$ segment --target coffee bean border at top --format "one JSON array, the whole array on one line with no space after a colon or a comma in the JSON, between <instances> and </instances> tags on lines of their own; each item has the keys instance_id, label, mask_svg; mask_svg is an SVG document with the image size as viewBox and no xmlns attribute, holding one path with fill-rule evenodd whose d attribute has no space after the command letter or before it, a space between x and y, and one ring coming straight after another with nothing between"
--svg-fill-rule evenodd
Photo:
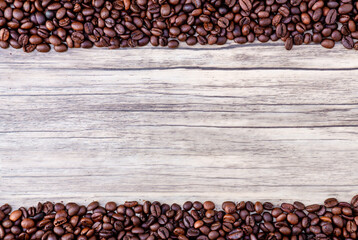
<instances>
[{"instance_id":1,"label":"coffee bean border at top","mask_svg":"<svg viewBox=\"0 0 358 240\"><path fill-rule=\"evenodd\" d=\"M0 0L0 48L6 48L10 47L30 52L36 50L40 52L48 52L52 48L58 52L63 52L70 48L78 48L105 47L111 49L130 47L138 47L147 45L177 48L180 42L184 42L190 46L197 44L206 45L222 45L230 41L240 44L251 43L255 41L263 42L282 40L286 49L291 50L293 46L312 43L319 44L326 48L333 48L338 41L347 49L358 49L358 33L357 29L358 13L358 2L350 0L260 0L163 0L62 0L58 1L48 0Z\"/></svg>"}]
</instances>

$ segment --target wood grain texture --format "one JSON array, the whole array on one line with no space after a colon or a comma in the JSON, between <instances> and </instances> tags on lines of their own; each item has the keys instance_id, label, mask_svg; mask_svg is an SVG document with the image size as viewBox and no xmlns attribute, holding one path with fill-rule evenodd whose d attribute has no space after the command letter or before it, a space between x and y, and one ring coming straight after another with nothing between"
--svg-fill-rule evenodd
<instances>
[{"instance_id":1,"label":"wood grain texture","mask_svg":"<svg viewBox=\"0 0 358 240\"><path fill-rule=\"evenodd\" d=\"M218 203L224 200L269 200L275 202L301 200L306 203L323 201L329 195L348 201L358 190L358 80L358 52L344 50L341 46L328 50L315 46L302 46L286 52L281 43L244 45L229 44L219 47L183 47L177 50L158 48L122 49L114 51L97 49L87 50L71 50L67 53L25 54L18 50L0 50L0 140L1 186L0 202L8 202L16 206L23 204L29 206L40 200L89 202L93 201L156 200L181 203L186 200L202 200L211 199Z\"/></svg>"}]
</instances>

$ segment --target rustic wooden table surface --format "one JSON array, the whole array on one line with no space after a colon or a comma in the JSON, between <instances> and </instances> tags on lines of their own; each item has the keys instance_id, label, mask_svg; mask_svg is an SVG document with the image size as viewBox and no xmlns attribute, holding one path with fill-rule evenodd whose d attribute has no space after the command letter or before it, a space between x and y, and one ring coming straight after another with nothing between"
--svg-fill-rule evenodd
<instances>
[{"instance_id":1,"label":"rustic wooden table surface","mask_svg":"<svg viewBox=\"0 0 358 240\"><path fill-rule=\"evenodd\" d=\"M358 53L339 46L330 51L317 46L300 46L291 51L284 50L282 43L269 44L230 45L211 47L200 46L175 50L148 47L136 49L104 50L71 50L67 53L25 54L20 50L0 50L0 149L1 171L0 203L8 202L15 206L35 204L39 201L74 201L86 204L91 201L156 200L181 203L185 200L213 200L218 203L224 200L270 200L274 202L301 200L306 203L322 201L330 195L348 201L358 190Z\"/></svg>"}]
</instances>

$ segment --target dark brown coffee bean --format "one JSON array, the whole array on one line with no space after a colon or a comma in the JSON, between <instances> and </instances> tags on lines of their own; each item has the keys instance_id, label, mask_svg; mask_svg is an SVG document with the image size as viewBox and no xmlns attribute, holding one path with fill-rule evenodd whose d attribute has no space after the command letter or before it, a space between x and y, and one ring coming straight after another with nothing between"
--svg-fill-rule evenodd
<instances>
[{"instance_id":1,"label":"dark brown coffee bean","mask_svg":"<svg viewBox=\"0 0 358 240\"><path fill-rule=\"evenodd\" d=\"M239 0L239 4L241 8L245 11L250 11L252 8L252 4L250 0Z\"/></svg>"},{"instance_id":2,"label":"dark brown coffee bean","mask_svg":"<svg viewBox=\"0 0 358 240\"><path fill-rule=\"evenodd\" d=\"M168 43L168 47L171 48L177 48L179 46L179 42L176 40L170 40Z\"/></svg>"},{"instance_id":3,"label":"dark brown coffee bean","mask_svg":"<svg viewBox=\"0 0 358 240\"><path fill-rule=\"evenodd\" d=\"M338 9L339 14L345 14L350 13L353 9L353 5L349 3L345 3L347 4L342 4Z\"/></svg>"},{"instance_id":4,"label":"dark brown coffee bean","mask_svg":"<svg viewBox=\"0 0 358 240\"><path fill-rule=\"evenodd\" d=\"M38 44L42 43L43 39L39 36L37 35L33 35L29 38L29 42L32 44L38 45Z\"/></svg>"},{"instance_id":5,"label":"dark brown coffee bean","mask_svg":"<svg viewBox=\"0 0 358 240\"><path fill-rule=\"evenodd\" d=\"M276 33L277 37L282 38L280 37L284 37L287 33L287 29L285 24L281 23L277 25L276 29Z\"/></svg>"},{"instance_id":6,"label":"dark brown coffee bean","mask_svg":"<svg viewBox=\"0 0 358 240\"><path fill-rule=\"evenodd\" d=\"M227 28L228 27L230 22L229 21L227 18L223 17L222 17L218 19L218 23L219 27L223 28Z\"/></svg>"},{"instance_id":7,"label":"dark brown coffee bean","mask_svg":"<svg viewBox=\"0 0 358 240\"><path fill-rule=\"evenodd\" d=\"M215 204L211 201L205 201L203 205L204 209L209 210L213 210L215 208Z\"/></svg>"},{"instance_id":8,"label":"dark brown coffee bean","mask_svg":"<svg viewBox=\"0 0 358 240\"><path fill-rule=\"evenodd\" d=\"M298 210L302 210L301 211L305 209L305 205L302 203L298 201L295 201L293 204L294 208Z\"/></svg>"},{"instance_id":9,"label":"dark brown coffee bean","mask_svg":"<svg viewBox=\"0 0 358 240\"><path fill-rule=\"evenodd\" d=\"M314 204L306 206L306 211L311 212L311 213L314 212L318 211L321 207L321 206L317 204ZM328 48L332 48L334 46L334 42L332 40L326 39L322 41L321 45L324 47Z\"/></svg>"},{"instance_id":10,"label":"dark brown coffee bean","mask_svg":"<svg viewBox=\"0 0 358 240\"><path fill-rule=\"evenodd\" d=\"M293 46L293 39L291 38L287 38L285 42L285 46L286 50L291 50Z\"/></svg>"},{"instance_id":11,"label":"dark brown coffee bean","mask_svg":"<svg viewBox=\"0 0 358 240\"><path fill-rule=\"evenodd\" d=\"M358 195L356 195L352 198L351 203L351 205L355 208L357 208L358 206Z\"/></svg>"},{"instance_id":12,"label":"dark brown coffee bean","mask_svg":"<svg viewBox=\"0 0 358 240\"><path fill-rule=\"evenodd\" d=\"M74 21L76 22L72 22L71 25L72 29L76 31L82 31L84 28L83 24L80 22Z\"/></svg>"},{"instance_id":13,"label":"dark brown coffee bean","mask_svg":"<svg viewBox=\"0 0 358 240\"><path fill-rule=\"evenodd\" d=\"M35 224L35 223L32 219L26 218L21 221L21 226L26 229L28 229L32 228Z\"/></svg>"},{"instance_id":14,"label":"dark brown coffee bean","mask_svg":"<svg viewBox=\"0 0 358 240\"><path fill-rule=\"evenodd\" d=\"M169 235L169 231L164 227L160 227L157 231L158 235L161 239L168 239Z\"/></svg>"},{"instance_id":15,"label":"dark brown coffee bean","mask_svg":"<svg viewBox=\"0 0 358 240\"><path fill-rule=\"evenodd\" d=\"M0 41L7 41L9 38L10 34L8 29L4 28L0 29Z\"/></svg>"},{"instance_id":16,"label":"dark brown coffee bean","mask_svg":"<svg viewBox=\"0 0 358 240\"><path fill-rule=\"evenodd\" d=\"M247 42L247 38L245 37L236 37L234 40L234 42L241 44L243 44Z\"/></svg>"},{"instance_id":17,"label":"dark brown coffee bean","mask_svg":"<svg viewBox=\"0 0 358 240\"><path fill-rule=\"evenodd\" d=\"M67 46L64 44L59 44L61 45L56 45L54 46L54 50L57 52L63 52L67 51Z\"/></svg>"},{"instance_id":18,"label":"dark brown coffee bean","mask_svg":"<svg viewBox=\"0 0 358 240\"><path fill-rule=\"evenodd\" d=\"M244 236L244 232L240 229L236 229L230 232L229 233L227 237L230 240L235 240L240 239Z\"/></svg>"},{"instance_id":19,"label":"dark brown coffee bean","mask_svg":"<svg viewBox=\"0 0 358 240\"><path fill-rule=\"evenodd\" d=\"M342 44L345 48L350 49L352 49L354 45L353 39L349 36L344 36L342 39Z\"/></svg>"},{"instance_id":20,"label":"dark brown coffee bean","mask_svg":"<svg viewBox=\"0 0 358 240\"><path fill-rule=\"evenodd\" d=\"M328 208L330 208L334 207L338 205L338 200L335 198L329 198L324 201L324 206Z\"/></svg>"},{"instance_id":21,"label":"dark brown coffee bean","mask_svg":"<svg viewBox=\"0 0 358 240\"><path fill-rule=\"evenodd\" d=\"M10 214L9 219L14 222L18 220L22 215L22 211L20 210L16 210L14 211Z\"/></svg>"},{"instance_id":22,"label":"dark brown coffee bean","mask_svg":"<svg viewBox=\"0 0 358 240\"><path fill-rule=\"evenodd\" d=\"M49 52L51 49L49 45L45 43L42 43L36 46L36 50L40 52Z\"/></svg>"},{"instance_id":23,"label":"dark brown coffee bean","mask_svg":"<svg viewBox=\"0 0 358 240\"><path fill-rule=\"evenodd\" d=\"M61 39L57 36L56 35L52 35L49 37L49 41L52 45L57 46L61 44L62 43Z\"/></svg>"},{"instance_id":24,"label":"dark brown coffee bean","mask_svg":"<svg viewBox=\"0 0 358 240\"><path fill-rule=\"evenodd\" d=\"M334 24L337 18L337 10L335 9L330 9L328 12L327 16L326 17L325 22L328 24Z\"/></svg>"},{"instance_id":25,"label":"dark brown coffee bean","mask_svg":"<svg viewBox=\"0 0 358 240\"><path fill-rule=\"evenodd\" d=\"M337 42L341 40L342 39L342 35L341 35L340 31L336 30L334 30L331 35L332 40L336 41Z\"/></svg>"},{"instance_id":26,"label":"dark brown coffee bean","mask_svg":"<svg viewBox=\"0 0 358 240\"><path fill-rule=\"evenodd\" d=\"M290 235L291 233L291 229L288 227L284 226L279 228L280 233L282 233L284 235Z\"/></svg>"},{"instance_id":27,"label":"dark brown coffee bean","mask_svg":"<svg viewBox=\"0 0 358 240\"><path fill-rule=\"evenodd\" d=\"M234 202L226 201L228 202L224 202L222 205L223 210L227 213L230 214L235 212L236 210L236 206Z\"/></svg>"},{"instance_id":28,"label":"dark brown coffee bean","mask_svg":"<svg viewBox=\"0 0 358 240\"><path fill-rule=\"evenodd\" d=\"M151 214L155 217L159 217L161 214L161 210L160 206L156 204L152 204L150 208Z\"/></svg>"}]
</instances>

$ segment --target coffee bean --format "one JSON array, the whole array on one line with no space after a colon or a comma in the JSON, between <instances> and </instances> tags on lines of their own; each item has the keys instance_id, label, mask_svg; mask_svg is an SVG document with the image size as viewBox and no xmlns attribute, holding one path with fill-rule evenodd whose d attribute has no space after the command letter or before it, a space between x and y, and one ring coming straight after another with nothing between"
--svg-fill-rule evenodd
<instances>
[{"instance_id":1,"label":"coffee bean","mask_svg":"<svg viewBox=\"0 0 358 240\"><path fill-rule=\"evenodd\" d=\"M24 45L23 48L24 52L28 53L32 52L36 49L36 45L32 44L26 44L28 45Z\"/></svg>"},{"instance_id":2,"label":"coffee bean","mask_svg":"<svg viewBox=\"0 0 358 240\"><path fill-rule=\"evenodd\" d=\"M236 206L234 202L226 201L228 202L224 202L222 205L222 209L227 213L230 214L235 212L236 210Z\"/></svg>"},{"instance_id":3,"label":"coffee bean","mask_svg":"<svg viewBox=\"0 0 358 240\"><path fill-rule=\"evenodd\" d=\"M277 37L282 38L280 37L284 37L287 33L287 29L285 24L281 23L277 25L276 30Z\"/></svg>"},{"instance_id":4,"label":"coffee bean","mask_svg":"<svg viewBox=\"0 0 358 240\"><path fill-rule=\"evenodd\" d=\"M301 211L305 209L305 205L303 203L296 201L293 203L294 208L298 210L302 210Z\"/></svg>"},{"instance_id":5,"label":"coffee bean","mask_svg":"<svg viewBox=\"0 0 358 240\"><path fill-rule=\"evenodd\" d=\"M93 201L95 202L91 202L87 207L88 212L89 211L93 211L95 209L99 206L99 203L97 201Z\"/></svg>"},{"instance_id":6,"label":"coffee bean","mask_svg":"<svg viewBox=\"0 0 358 240\"><path fill-rule=\"evenodd\" d=\"M54 50L57 52L63 52L67 51L67 46L64 44L59 44L61 45L56 45L54 46Z\"/></svg>"},{"instance_id":7,"label":"coffee bean","mask_svg":"<svg viewBox=\"0 0 358 240\"><path fill-rule=\"evenodd\" d=\"M342 44L345 48L350 49L352 49L354 45L354 43L352 37L348 36L344 36L342 39Z\"/></svg>"},{"instance_id":8,"label":"coffee bean","mask_svg":"<svg viewBox=\"0 0 358 240\"><path fill-rule=\"evenodd\" d=\"M171 8L169 4L163 4L161 7L160 12L163 17L165 17L169 16L170 12L171 12Z\"/></svg>"},{"instance_id":9,"label":"coffee bean","mask_svg":"<svg viewBox=\"0 0 358 240\"><path fill-rule=\"evenodd\" d=\"M327 14L325 21L328 24L334 24L337 18L337 10L335 9L330 9Z\"/></svg>"},{"instance_id":10,"label":"coffee bean","mask_svg":"<svg viewBox=\"0 0 358 240\"><path fill-rule=\"evenodd\" d=\"M335 198L329 198L324 201L324 206L328 208L330 208L334 207L338 205L338 200Z\"/></svg>"},{"instance_id":11,"label":"coffee bean","mask_svg":"<svg viewBox=\"0 0 358 240\"><path fill-rule=\"evenodd\" d=\"M83 34L79 32L73 32L71 36L71 39L76 43L80 43L84 42L85 38Z\"/></svg>"},{"instance_id":12,"label":"coffee bean","mask_svg":"<svg viewBox=\"0 0 358 240\"><path fill-rule=\"evenodd\" d=\"M341 40L342 38L342 33L341 35L340 31L336 30L334 30L331 35L332 40L333 40L337 42Z\"/></svg>"},{"instance_id":13,"label":"coffee bean","mask_svg":"<svg viewBox=\"0 0 358 240\"><path fill-rule=\"evenodd\" d=\"M18 220L22 215L22 211L18 210L13 211L10 215L9 218L9 219L14 222Z\"/></svg>"},{"instance_id":14,"label":"coffee bean","mask_svg":"<svg viewBox=\"0 0 358 240\"><path fill-rule=\"evenodd\" d=\"M21 221L21 226L26 229L28 229L32 228L35 224L35 223L32 219L26 218Z\"/></svg>"},{"instance_id":15,"label":"coffee bean","mask_svg":"<svg viewBox=\"0 0 358 240\"><path fill-rule=\"evenodd\" d=\"M0 41L7 41L9 38L10 34L8 29L4 28L0 29Z\"/></svg>"},{"instance_id":16,"label":"coffee bean","mask_svg":"<svg viewBox=\"0 0 358 240\"><path fill-rule=\"evenodd\" d=\"M52 35L49 37L49 41L52 45L57 46L61 44L62 43L61 39L57 36L56 35Z\"/></svg>"},{"instance_id":17,"label":"coffee bean","mask_svg":"<svg viewBox=\"0 0 358 240\"><path fill-rule=\"evenodd\" d=\"M29 40L29 39L28 35L24 34L21 34L19 37L17 42L18 42L20 46L24 46L28 44Z\"/></svg>"},{"instance_id":18,"label":"coffee bean","mask_svg":"<svg viewBox=\"0 0 358 240\"><path fill-rule=\"evenodd\" d=\"M304 39L303 35L299 34L298 34L294 36L294 43L295 45L299 45L303 44Z\"/></svg>"},{"instance_id":19,"label":"coffee bean","mask_svg":"<svg viewBox=\"0 0 358 240\"><path fill-rule=\"evenodd\" d=\"M190 228L194 226L194 221L193 217L189 216L185 216L183 220L183 222L185 226L185 227Z\"/></svg>"},{"instance_id":20,"label":"coffee bean","mask_svg":"<svg viewBox=\"0 0 358 240\"><path fill-rule=\"evenodd\" d=\"M76 22L72 22L71 25L72 29L76 31L82 31L84 28L83 24L81 22L75 21Z\"/></svg>"},{"instance_id":21,"label":"coffee bean","mask_svg":"<svg viewBox=\"0 0 358 240\"><path fill-rule=\"evenodd\" d=\"M151 213L154 217L159 217L161 214L161 209L159 205L155 204L151 205L150 209Z\"/></svg>"},{"instance_id":22,"label":"coffee bean","mask_svg":"<svg viewBox=\"0 0 358 240\"><path fill-rule=\"evenodd\" d=\"M306 206L306 211L310 212L314 212L318 211L321 207L321 206L317 204L314 204ZM332 44L334 45L334 42L331 40L325 39L327 40L322 41L322 46L326 47L327 48L331 48L333 47Z\"/></svg>"},{"instance_id":23,"label":"coffee bean","mask_svg":"<svg viewBox=\"0 0 358 240\"><path fill-rule=\"evenodd\" d=\"M284 235L290 235L291 233L291 229L285 226L284 226L280 228L279 229L280 233L282 233Z\"/></svg>"},{"instance_id":24,"label":"coffee bean","mask_svg":"<svg viewBox=\"0 0 358 240\"><path fill-rule=\"evenodd\" d=\"M224 17L220 17L218 20L218 23L219 27L223 28L227 28L228 27L230 22L229 21L228 19Z\"/></svg>"},{"instance_id":25,"label":"coffee bean","mask_svg":"<svg viewBox=\"0 0 358 240\"><path fill-rule=\"evenodd\" d=\"M138 30L134 31L131 35L131 38L136 41L142 39L144 35L140 30Z\"/></svg>"},{"instance_id":26,"label":"coffee bean","mask_svg":"<svg viewBox=\"0 0 358 240\"><path fill-rule=\"evenodd\" d=\"M10 43L9 45L9 42L4 41L0 41L0 48L1 48L5 49L9 47ZM11 40L13 40L12 38L10 41L11 44ZM16 42L15 39L14 41ZM14 45L13 47L15 48Z\"/></svg>"},{"instance_id":27,"label":"coffee bean","mask_svg":"<svg viewBox=\"0 0 358 240\"><path fill-rule=\"evenodd\" d=\"M168 47L171 48L177 48L179 46L179 42L176 40L170 40L168 43Z\"/></svg>"},{"instance_id":28,"label":"coffee bean","mask_svg":"<svg viewBox=\"0 0 358 240\"><path fill-rule=\"evenodd\" d=\"M289 38L287 38L285 42L285 46L286 50L291 50L293 46L293 40L290 36Z\"/></svg>"},{"instance_id":29,"label":"coffee bean","mask_svg":"<svg viewBox=\"0 0 358 240\"><path fill-rule=\"evenodd\" d=\"M273 204L269 202L265 202L263 205L264 209L267 210L272 210L273 208Z\"/></svg>"},{"instance_id":30,"label":"coffee bean","mask_svg":"<svg viewBox=\"0 0 358 240\"><path fill-rule=\"evenodd\" d=\"M236 229L228 233L227 239L228 238L230 240L236 240L242 238L244 236L244 232L240 229Z\"/></svg>"},{"instance_id":31,"label":"coffee bean","mask_svg":"<svg viewBox=\"0 0 358 240\"><path fill-rule=\"evenodd\" d=\"M355 208L357 208L358 206L358 195L356 195L352 198L351 203L351 205Z\"/></svg>"},{"instance_id":32,"label":"coffee bean","mask_svg":"<svg viewBox=\"0 0 358 240\"><path fill-rule=\"evenodd\" d=\"M338 9L339 14L346 14L352 11L353 9L353 5L349 3L344 3L346 4L342 4Z\"/></svg>"},{"instance_id":33,"label":"coffee bean","mask_svg":"<svg viewBox=\"0 0 358 240\"><path fill-rule=\"evenodd\" d=\"M211 201L205 201L203 205L204 209L209 210L213 210L215 208L215 204Z\"/></svg>"},{"instance_id":34,"label":"coffee bean","mask_svg":"<svg viewBox=\"0 0 358 240\"><path fill-rule=\"evenodd\" d=\"M239 4L240 6L243 10L244 11L250 11L252 9L252 5L250 0L239 0Z\"/></svg>"},{"instance_id":35,"label":"coffee bean","mask_svg":"<svg viewBox=\"0 0 358 240\"><path fill-rule=\"evenodd\" d=\"M38 45L38 44L42 43L43 39L39 36L37 35L33 35L29 38L29 42L32 44Z\"/></svg>"},{"instance_id":36,"label":"coffee bean","mask_svg":"<svg viewBox=\"0 0 358 240\"><path fill-rule=\"evenodd\" d=\"M169 231L164 227L160 227L157 231L158 235L161 239L168 239L169 235Z\"/></svg>"}]
</instances>

